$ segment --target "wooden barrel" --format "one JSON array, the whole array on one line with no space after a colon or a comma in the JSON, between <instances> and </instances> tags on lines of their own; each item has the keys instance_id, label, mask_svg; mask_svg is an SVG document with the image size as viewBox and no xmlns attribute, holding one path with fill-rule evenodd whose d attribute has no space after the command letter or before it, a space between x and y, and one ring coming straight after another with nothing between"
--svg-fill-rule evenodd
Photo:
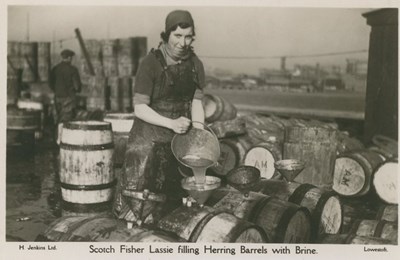
<instances>
[{"instance_id":1,"label":"wooden barrel","mask_svg":"<svg viewBox=\"0 0 400 260\"><path fill-rule=\"evenodd\" d=\"M118 39L107 39L101 41L101 47L102 57L117 57L118 43Z\"/></svg>"},{"instance_id":2,"label":"wooden barrel","mask_svg":"<svg viewBox=\"0 0 400 260\"><path fill-rule=\"evenodd\" d=\"M365 147L363 143L359 140L344 133L340 132L338 132L338 138L337 155L339 155L350 152L358 150L362 150L366 148Z\"/></svg>"},{"instance_id":3,"label":"wooden barrel","mask_svg":"<svg viewBox=\"0 0 400 260\"><path fill-rule=\"evenodd\" d=\"M113 187L116 182L114 175L112 158L114 149L111 123L100 121L73 121L64 123L61 135L60 152L60 169L59 173L60 177L63 207L66 211L70 211L80 213L102 212L108 210L113 194Z\"/></svg>"},{"instance_id":4,"label":"wooden barrel","mask_svg":"<svg viewBox=\"0 0 400 260\"><path fill-rule=\"evenodd\" d=\"M398 156L398 144L397 140L395 140L389 137L382 135L374 135L372 139L372 143L376 146L385 151L386 153L391 154L391 158L397 158Z\"/></svg>"},{"instance_id":5,"label":"wooden barrel","mask_svg":"<svg viewBox=\"0 0 400 260\"><path fill-rule=\"evenodd\" d=\"M132 86L132 77L122 77L120 78L121 84L121 94L122 98L121 105L121 112L131 112L133 111L132 100L132 95L133 91Z\"/></svg>"},{"instance_id":6,"label":"wooden barrel","mask_svg":"<svg viewBox=\"0 0 400 260\"><path fill-rule=\"evenodd\" d=\"M134 64L132 64L132 61L123 61L123 60L118 62L118 70L119 76L128 77L132 75L133 75L133 71L135 67L134 68Z\"/></svg>"},{"instance_id":7,"label":"wooden barrel","mask_svg":"<svg viewBox=\"0 0 400 260\"><path fill-rule=\"evenodd\" d=\"M375 152L385 161L394 159L394 155L391 153L376 146L369 146L367 149Z\"/></svg>"},{"instance_id":8,"label":"wooden barrel","mask_svg":"<svg viewBox=\"0 0 400 260\"><path fill-rule=\"evenodd\" d=\"M113 77L118 76L118 62L116 57L103 57L102 64L104 75L104 76L109 77Z\"/></svg>"},{"instance_id":9,"label":"wooden barrel","mask_svg":"<svg viewBox=\"0 0 400 260\"><path fill-rule=\"evenodd\" d=\"M104 74L107 77L113 77L118 76L118 63L117 56L118 40L116 39L108 39L106 40L102 40L101 44L102 60L103 64Z\"/></svg>"},{"instance_id":10,"label":"wooden barrel","mask_svg":"<svg viewBox=\"0 0 400 260\"><path fill-rule=\"evenodd\" d=\"M101 41L94 39L85 39L84 42L87 52L89 55L92 62L95 62L100 61L101 57L101 47L102 49Z\"/></svg>"},{"instance_id":11,"label":"wooden barrel","mask_svg":"<svg viewBox=\"0 0 400 260\"><path fill-rule=\"evenodd\" d=\"M85 92L86 98L86 109L90 111L101 109L102 110L106 110L109 99L108 93L109 87L108 88L107 78L103 76L90 76L88 79L88 83L86 93Z\"/></svg>"},{"instance_id":12,"label":"wooden barrel","mask_svg":"<svg viewBox=\"0 0 400 260\"><path fill-rule=\"evenodd\" d=\"M7 56L20 56L21 52L21 42L15 41L8 41L7 44Z\"/></svg>"},{"instance_id":13,"label":"wooden barrel","mask_svg":"<svg viewBox=\"0 0 400 260\"><path fill-rule=\"evenodd\" d=\"M373 173L376 169L383 161L382 157L374 151L367 150L363 150L345 154L344 154L337 158L334 166L333 187L334 190L341 195L346 196L353 196L353 197L365 195L370 191Z\"/></svg>"},{"instance_id":14,"label":"wooden barrel","mask_svg":"<svg viewBox=\"0 0 400 260\"><path fill-rule=\"evenodd\" d=\"M136 75L137 70L142 59L147 53L147 37L133 37L134 45L133 60L135 65L134 67L133 74L134 75Z\"/></svg>"},{"instance_id":15,"label":"wooden barrel","mask_svg":"<svg viewBox=\"0 0 400 260\"><path fill-rule=\"evenodd\" d=\"M105 97L108 84L107 78L103 76L99 75L101 76L90 76L89 79L87 91L88 91L89 96L104 97Z\"/></svg>"},{"instance_id":16,"label":"wooden barrel","mask_svg":"<svg viewBox=\"0 0 400 260\"><path fill-rule=\"evenodd\" d=\"M375 171L373 177L373 183L374 189L376 193L379 197L381 199L386 203L394 204L398 204L398 162L393 161L391 162L386 162L378 167Z\"/></svg>"},{"instance_id":17,"label":"wooden barrel","mask_svg":"<svg viewBox=\"0 0 400 260\"><path fill-rule=\"evenodd\" d=\"M94 97L88 96L86 100L86 107L88 111L95 111L99 109L102 110L106 110L106 99L103 97Z\"/></svg>"},{"instance_id":18,"label":"wooden barrel","mask_svg":"<svg viewBox=\"0 0 400 260\"><path fill-rule=\"evenodd\" d=\"M309 211L305 208L295 204L262 194L250 192L247 198L242 193L232 190L226 190L220 189L214 192L210 201L215 209L223 210L227 210L237 217L254 223L263 228L268 236L271 242L276 243L306 243L310 241L311 229L311 221Z\"/></svg>"},{"instance_id":19,"label":"wooden barrel","mask_svg":"<svg viewBox=\"0 0 400 260\"><path fill-rule=\"evenodd\" d=\"M274 142L276 143L268 142L263 142L257 144L249 149L246 153L244 157L244 165L247 165L255 167L260 170L261 177L266 179L279 178L281 177L280 173L275 169L274 163L277 161L282 159L282 147L280 143Z\"/></svg>"},{"instance_id":20,"label":"wooden barrel","mask_svg":"<svg viewBox=\"0 0 400 260\"><path fill-rule=\"evenodd\" d=\"M377 213L376 219L379 220L384 220L393 222L397 222L398 220L398 205L382 205L379 209Z\"/></svg>"},{"instance_id":21,"label":"wooden barrel","mask_svg":"<svg viewBox=\"0 0 400 260\"><path fill-rule=\"evenodd\" d=\"M130 131L132 127L134 120L134 114L130 113L109 113L104 117L104 121L111 123L113 132L114 146L114 156L113 154L114 167L122 167L125 157L125 153Z\"/></svg>"},{"instance_id":22,"label":"wooden barrel","mask_svg":"<svg viewBox=\"0 0 400 260\"><path fill-rule=\"evenodd\" d=\"M216 95L206 94L205 93L203 100L202 99L205 115L205 120L210 123L217 121L222 121L231 120L235 118L237 114L237 110L234 105L225 99Z\"/></svg>"},{"instance_id":23,"label":"wooden barrel","mask_svg":"<svg viewBox=\"0 0 400 260\"><path fill-rule=\"evenodd\" d=\"M17 70L12 72L12 73L7 72L7 104L16 104L17 101L20 96L21 90L22 69L18 69Z\"/></svg>"},{"instance_id":24,"label":"wooden barrel","mask_svg":"<svg viewBox=\"0 0 400 260\"><path fill-rule=\"evenodd\" d=\"M246 134L246 130L245 121L241 118L236 118L232 120L222 121L217 121L210 124L209 126L214 133L217 137L218 139L222 138L226 138L238 136Z\"/></svg>"},{"instance_id":25,"label":"wooden barrel","mask_svg":"<svg viewBox=\"0 0 400 260\"><path fill-rule=\"evenodd\" d=\"M336 132L335 130L318 127L302 127L294 126L285 128L285 139L283 147L283 159L298 159L303 161L307 164L305 168L295 179L295 181L301 183L309 183L322 188L331 188L333 181L333 172L335 165L337 140L336 142Z\"/></svg>"},{"instance_id":26,"label":"wooden barrel","mask_svg":"<svg viewBox=\"0 0 400 260\"><path fill-rule=\"evenodd\" d=\"M28 110L24 109L10 108L11 109L7 109L7 129L10 130L29 130L34 131L38 129L40 129L40 115L41 114L36 111Z\"/></svg>"},{"instance_id":27,"label":"wooden barrel","mask_svg":"<svg viewBox=\"0 0 400 260\"><path fill-rule=\"evenodd\" d=\"M397 244L398 236L398 227L397 222L390 222L383 220L359 220L354 223L351 231L349 232L358 236L375 237L390 240L393 244Z\"/></svg>"},{"instance_id":28,"label":"wooden barrel","mask_svg":"<svg viewBox=\"0 0 400 260\"><path fill-rule=\"evenodd\" d=\"M254 140L245 135L233 138L221 139L219 140L220 146L220 157L217 164L210 168L214 173L220 176L225 176L229 171L238 166L242 163L245 154L254 144Z\"/></svg>"},{"instance_id":29,"label":"wooden barrel","mask_svg":"<svg viewBox=\"0 0 400 260\"><path fill-rule=\"evenodd\" d=\"M356 236L358 235L352 234L325 234L318 242L318 243L323 244L353 244L374 245L387 245L392 244L390 240L374 237Z\"/></svg>"},{"instance_id":30,"label":"wooden barrel","mask_svg":"<svg viewBox=\"0 0 400 260\"><path fill-rule=\"evenodd\" d=\"M177 237L172 234L151 228L147 227L135 227L128 229L125 221L117 219L113 216L105 214L99 214L92 217L76 216L61 217L50 224L48 228L37 237L35 241L76 241L87 242L91 241L100 242L162 242L166 243L182 241Z\"/></svg>"},{"instance_id":31,"label":"wooden barrel","mask_svg":"<svg viewBox=\"0 0 400 260\"><path fill-rule=\"evenodd\" d=\"M159 221L157 225L160 229L174 233L180 237L190 242L200 242L211 243L209 242L226 243L236 242L239 243L263 243L268 242L267 237L263 230L258 226L236 217L228 212L216 210L209 207L189 207L181 206Z\"/></svg>"},{"instance_id":32,"label":"wooden barrel","mask_svg":"<svg viewBox=\"0 0 400 260\"><path fill-rule=\"evenodd\" d=\"M50 59L50 49L51 43L49 42L39 42L38 45L38 76L39 80L43 82L47 82L49 78L50 68L51 68Z\"/></svg>"},{"instance_id":33,"label":"wooden barrel","mask_svg":"<svg viewBox=\"0 0 400 260\"><path fill-rule=\"evenodd\" d=\"M343 220L342 223L341 233L349 233L353 225L357 220L362 219L372 219L370 220L376 219L377 213L376 202L368 198L363 197L357 198L350 198L342 197L341 200Z\"/></svg>"},{"instance_id":34,"label":"wooden barrel","mask_svg":"<svg viewBox=\"0 0 400 260\"><path fill-rule=\"evenodd\" d=\"M43 135L44 125L45 116L43 103L34 101L29 99L19 99L17 102L17 106L19 109L23 109L27 111L37 112L35 113L39 114L39 126L35 131L35 139L39 140L42 139Z\"/></svg>"},{"instance_id":35,"label":"wooden barrel","mask_svg":"<svg viewBox=\"0 0 400 260\"><path fill-rule=\"evenodd\" d=\"M339 197L332 191L326 191L310 184L300 184L295 182L287 183L286 181L274 180L264 180L261 185L263 187L261 191L264 194L305 207L310 211L312 223L311 230L312 228L312 240L315 241L323 233L336 234L340 232L342 221L342 206Z\"/></svg>"},{"instance_id":36,"label":"wooden barrel","mask_svg":"<svg viewBox=\"0 0 400 260\"><path fill-rule=\"evenodd\" d=\"M110 110L114 112L118 112L122 111L122 100L123 94L122 96L121 82L120 78L117 76L113 77L108 77L108 85L110 89L110 96L109 94L110 102Z\"/></svg>"},{"instance_id":37,"label":"wooden barrel","mask_svg":"<svg viewBox=\"0 0 400 260\"><path fill-rule=\"evenodd\" d=\"M37 54L38 46L37 42L23 42L21 46L21 56L23 64L22 81L25 82L33 82L37 80Z\"/></svg>"},{"instance_id":38,"label":"wooden barrel","mask_svg":"<svg viewBox=\"0 0 400 260\"><path fill-rule=\"evenodd\" d=\"M136 71L136 68L133 57L134 53L134 39L132 38L127 38L123 39L119 39L117 51L118 61L118 70L119 76L125 77L124 76L130 77L128 76L133 76Z\"/></svg>"}]
</instances>

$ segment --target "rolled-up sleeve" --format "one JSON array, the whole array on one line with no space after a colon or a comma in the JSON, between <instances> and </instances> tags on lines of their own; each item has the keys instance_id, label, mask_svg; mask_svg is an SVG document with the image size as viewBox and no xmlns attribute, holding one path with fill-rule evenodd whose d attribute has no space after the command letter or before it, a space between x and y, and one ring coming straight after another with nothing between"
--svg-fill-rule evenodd
<instances>
[{"instance_id":1,"label":"rolled-up sleeve","mask_svg":"<svg viewBox=\"0 0 400 260\"><path fill-rule=\"evenodd\" d=\"M198 81L199 85L195 92L194 97L194 99L202 99L204 95L204 89L206 85L205 80L205 72L204 67L202 62L197 58L194 63L198 74Z\"/></svg>"},{"instance_id":2,"label":"rolled-up sleeve","mask_svg":"<svg viewBox=\"0 0 400 260\"><path fill-rule=\"evenodd\" d=\"M147 56L147 57L143 59L140 65L136 74L135 81L135 86L133 96L133 101L134 105L145 104L150 104L150 98L152 94L154 86L155 81L154 76L155 75L154 68L154 61L151 56Z\"/></svg>"}]
</instances>

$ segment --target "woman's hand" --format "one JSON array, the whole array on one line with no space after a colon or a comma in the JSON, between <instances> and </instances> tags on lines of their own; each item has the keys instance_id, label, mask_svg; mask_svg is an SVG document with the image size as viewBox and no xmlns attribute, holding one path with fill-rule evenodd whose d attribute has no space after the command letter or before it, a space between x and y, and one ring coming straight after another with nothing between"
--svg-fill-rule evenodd
<instances>
[{"instance_id":1,"label":"woman's hand","mask_svg":"<svg viewBox=\"0 0 400 260\"><path fill-rule=\"evenodd\" d=\"M191 124L191 120L185 117L180 117L177 119L172 120L171 128L175 133L180 134L186 133L186 132Z\"/></svg>"}]
</instances>

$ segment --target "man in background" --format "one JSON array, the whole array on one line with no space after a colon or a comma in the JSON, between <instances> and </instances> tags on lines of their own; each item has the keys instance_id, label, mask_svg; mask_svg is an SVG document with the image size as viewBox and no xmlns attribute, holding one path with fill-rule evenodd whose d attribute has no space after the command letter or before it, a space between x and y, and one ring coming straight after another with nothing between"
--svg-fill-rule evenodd
<instances>
[{"instance_id":1,"label":"man in background","mask_svg":"<svg viewBox=\"0 0 400 260\"><path fill-rule=\"evenodd\" d=\"M49 80L49 84L50 88L54 91L55 97L55 107L57 115L57 119L56 121L58 125L57 138L57 142L59 145L59 134L62 127L62 123L72 120L76 116L77 104L77 95L75 95L81 91L81 83L79 74L78 69L71 64L73 57L75 53L68 49L66 49L61 52L62 61L54 67L51 71Z\"/></svg>"}]
</instances>

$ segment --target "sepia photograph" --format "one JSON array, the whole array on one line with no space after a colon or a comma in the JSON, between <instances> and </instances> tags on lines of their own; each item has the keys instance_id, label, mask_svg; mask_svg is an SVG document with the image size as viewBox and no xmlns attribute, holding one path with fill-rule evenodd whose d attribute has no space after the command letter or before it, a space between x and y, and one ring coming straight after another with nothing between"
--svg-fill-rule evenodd
<instances>
[{"instance_id":1,"label":"sepia photograph","mask_svg":"<svg viewBox=\"0 0 400 260\"><path fill-rule=\"evenodd\" d=\"M5 143L1 152L3 193L2 259L72 259L129 259L185 259L193 255L215 259L273 257L285 259L352 257L394 259L400 252L398 245L398 70L398 1L353 1L339 5L333 1L289 1L279 4L274 1L205 1L201 4L194 1L101 1L97 3L85 0L68 3L43 1L5 1L1 5L5 30L1 37L1 58L5 69L0 74L4 87L1 95L4 113L1 119Z\"/></svg>"}]
</instances>

